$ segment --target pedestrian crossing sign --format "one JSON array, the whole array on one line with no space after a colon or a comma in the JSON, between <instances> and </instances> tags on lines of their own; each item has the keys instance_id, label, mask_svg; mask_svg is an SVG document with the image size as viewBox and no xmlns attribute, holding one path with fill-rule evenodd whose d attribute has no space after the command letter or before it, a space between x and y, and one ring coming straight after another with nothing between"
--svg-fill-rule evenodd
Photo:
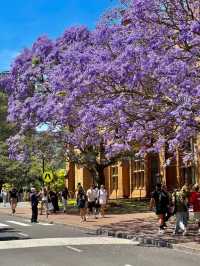
<instances>
[{"instance_id":1,"label":"pedestrian crossing sign","mask_svg":"<svg viewBox=\"0 0 200 266\"><path fill-rule=\"evenodd\" d=\"M50 171L46 171L48 172L44 172L43 175L43 180L45 183L49 183L52 182L53 178L53 173Z\"/></svg>"}]
</instances>

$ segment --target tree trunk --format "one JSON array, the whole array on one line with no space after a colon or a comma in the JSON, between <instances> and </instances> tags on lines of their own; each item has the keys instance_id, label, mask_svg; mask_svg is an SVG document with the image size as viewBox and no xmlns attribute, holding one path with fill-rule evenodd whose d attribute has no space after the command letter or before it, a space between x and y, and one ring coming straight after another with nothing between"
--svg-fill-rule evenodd
<instances>
[{"instance_id":1,"label":"tree trunk","mask_svg":"<svg viewBox=\"0 0 200 266\"><path fill-rule=\"evenodd\" d=\"M99 185L103 185L101 184L105 185L105 179L104 170L105 166L101 165L95 165L95 167L93 168L87 168L90 172L93 179L93 183L95 183Z\"/></svg>"},{"instance_id":2,"label":"tree trunk","mask_svg":"<svg viewBox=\"0 0 200 266\"><path fill-rule=\"evenodd\" d=\"M98 185L105 185L105 177L104 172L105 166L101 165L98 165L96 169L97 171L97 181Z\"/></svg>"}]
</instances>

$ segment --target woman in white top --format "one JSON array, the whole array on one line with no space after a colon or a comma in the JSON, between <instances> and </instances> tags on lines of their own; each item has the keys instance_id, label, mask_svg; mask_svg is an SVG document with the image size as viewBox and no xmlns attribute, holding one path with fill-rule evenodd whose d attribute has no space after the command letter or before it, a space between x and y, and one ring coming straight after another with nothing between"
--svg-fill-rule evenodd
<instances>
[{"instance_id":1,"label":"woman in white top","mask_svg":"<svg viewBox=\"0 0 200 266\"><path fill-rule=\"evenodd\" d=\"M107 192L103 185L101 185L99 192L99 203L101 207L100 208L100 213L102 217L104 217L106 204L107 204Z\"/></svg>"},{"instance_id":2,"label":"woman in white top","mask_svg":"<svg viewBox=\"0 0 200 266\"><path fill-rule=\"evenodd\" d=\"M49 212L48 211L48 191L46 187L43 187L41 194L41 206L40 215L42 215L43 209L45 207L46 216L48 217Z\"/></svg>"}]
</instances>

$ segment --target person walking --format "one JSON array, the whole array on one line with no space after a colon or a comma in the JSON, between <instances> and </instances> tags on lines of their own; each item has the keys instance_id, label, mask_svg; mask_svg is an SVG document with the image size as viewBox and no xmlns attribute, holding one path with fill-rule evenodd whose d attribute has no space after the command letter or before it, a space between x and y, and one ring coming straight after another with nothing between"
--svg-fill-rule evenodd
<instances>
[{"instance_id":1,"label":"person walking","mask_svg":"<svg viewBox=\"0 0 200 266\"><path fill-rule=\"evenodd\" d=\"M107 202L107 199L108 195L106 190L104 186L105 185L101 185L99 192L99 196L98 199L99 197L100 211L101 217L105 217L105 210Z\"/></svg>"},{"instance_id":2,"label":"person walking","mask_svg":"<svg viewBox=\"0 0 200 266\"><path fill-rule=\"evenodd\" d=\"M199 186L197 183L193 188L193 192L191 193L189 201L192 206L193 206L194 218L196 221L198 225L198 232L200 235L200 195Z\"/></svg>"},{"instance_id":3,"label":"person walking","mask_svg":"<svg viewBox=\"0 0 200 266\"><path fill-rule=\"evenodd\" d=\"M167 186L163 184L162 186L162 190L163 192L166 196L166 202L167 206L166 213L164 217L164 227L168 227L167 226L166 222L170 219L170 217L174 215L174 206L172 202L172 197L171 193L168 192L167 187Z\"/></svg>"},{"instance_id":4,"label":"person walking","mask_svg":"<svg viewBox=\"0 0 200 266\"><path fill-rule=\"evenodd\" d=\"M45 208L46 216L47 218L49 213L48 210L48 191L46 187L43 187L41 193L40 192L41 200L41 204L40 215L44 214L43 213L43 209Z\"/></svg>"},{"instance_id":5,"label":"person walking","mask_svg":"<svg viewBox=\"0 0 200 266\"><path fill-rule=\"evenodd\" d=\"M39 199L38 201L39 195L37 193L35 188L31 188L31 192L30 197L32 212L31 223L35 223L39 222L37 221L38 217L38 205Z\"/></svg>"},{"instance_id":6,"label":"person walking","mask_svg":"<svg viewBox=\"0 0 200 266\"><path fill-rule=\"evenodd\" d=\"M85 192L82 186L79 186L77 193L76 199L77 201L77 205L80 211L81 222L87 221L86 220L86 201L87 197Z\"/></svg>"},{"instance_id":7,"label":"person walking","mask_svg":"<svg viewBox=\"0 0 200 266\"><path fill-rule=\"evenodd\" d=\"M55 212L59 210L58 205L58 197L56 192L51 190L49 193L50 199L53 209L52 208L53 213L57 213Z\"/></svg>"},{"instance_id":8,"label":"person walking","mask_svg":"<svg viewBox=\"0 0 200 266\"><path fill-rule=\"evenodd\" d=\"M96 193L94 185L91 185L89 189L87 191L86 196L87 194L88 208L88 216L94 214L94 218L97 218L95 211L95 207Z\"/></svg>"},{"instance_id":9,"label":"person walking","mask_svg":"<svg viewBox=\"0 0 200 266\"><path fill-rule=\"evenodd\" d=\"M6 207L7 199L7 191L3 188L1 192L2 196L3 204L4 207Z\"/></svg>"},{"instance_id":10,"label":"person walking","mask_svg":"<svg viewBox=\"0 0 200 266\"><path fill-rule=\"evenodd\" d=\"M12 188L12 189L9 193L9 199L12 213L10 214L14 215L16 211L16 208L18 200L17 190L16 188Z\"/></svg>"},{"instance_id":11,"label":"person walking","mask_svg":"<svg viewBox=\"0 0 200 266\"><path fill-rule=\"evenodd\" d=\"M65 214L66 213L67 205L67 201L69 196L69 192L67 187L66 187L62 190L61 194L63 206L63 210Z\"/></svg>"},{"instance_id":12,"label":"person walking","mask_svg":"<svg viewBox=\"0 0 200 266\"><path fill-rule=\"evenodd\" d=\"M150 202L150 209L153 209L155 206L155 210L157 217L158 215L159 227L159 234L163 234L164 233L165 221L165 217L167 212L168 204L168 198L162 189L162 185L159 183L158 182L155 189L156 190L152 192L152 194Z\"/></svg>"},{"instance_id":13,"label":"person walking","mask_svg":"<svg viewBox=\"0 0 200 266\"><path fill-rule=\"evenodd\" d=\"M173 233L174 235L178 234L180 230L182 231L183 235L186 235L187 233L187 226L189 218L189 212L188 214L189 204L188 206L189 201L188 197L188 193L185 189L185 186L183 186L181 190L173 193L173 202L175 209L174 211L176 216L176 223L175 228Z\"/></svg>"}]
</instances>

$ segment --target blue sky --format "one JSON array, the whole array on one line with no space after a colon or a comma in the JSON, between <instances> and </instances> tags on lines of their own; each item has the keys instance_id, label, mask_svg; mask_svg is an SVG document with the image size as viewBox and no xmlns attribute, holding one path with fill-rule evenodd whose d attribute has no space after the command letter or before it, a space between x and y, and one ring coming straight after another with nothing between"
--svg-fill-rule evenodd
<instances>
[{"instance_id":1,"label":"blue sky","mask_svg":"<svg viewBox=\"0 0 200 266\"><path fill-rule=\"evenodd\" d=\"M64 30L64 29L73 25L86 25L91 28L93 28L103 12L117 3L117 0L7 0L1 2L0 29L0 71L9 69L10 64L16 56L23 48L31 46L38 36L43 35L47 35L50 37L55 38L61 34Z\"/></svg>"}]
</instances>

